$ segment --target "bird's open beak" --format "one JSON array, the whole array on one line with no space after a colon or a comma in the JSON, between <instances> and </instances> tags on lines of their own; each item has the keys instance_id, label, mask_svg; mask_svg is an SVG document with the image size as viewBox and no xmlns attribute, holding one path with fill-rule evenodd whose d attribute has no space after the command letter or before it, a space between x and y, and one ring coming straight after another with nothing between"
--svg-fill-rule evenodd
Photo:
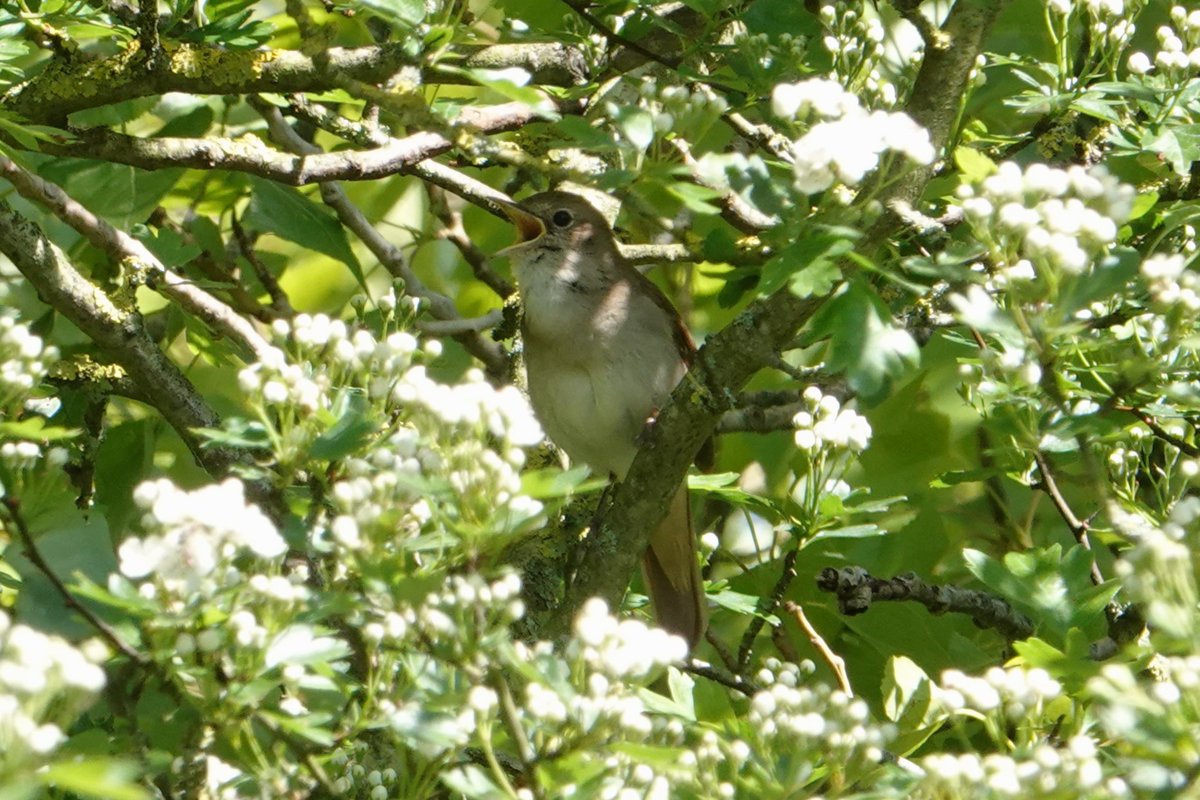
<instances>
[{"instance_id":1,"label":"bird's open beak","mask_svg":"<svg viewBox=\"0 0 1200 800\"><path fill-rule=\"evenodd\" d=\"M541 218L527 211L518 205L504 201L497 201L497 203L517 229L518 240L513 244L517 245L533 241L543 235L546 231L546 226Z\"/></svg>"}]
</instances>

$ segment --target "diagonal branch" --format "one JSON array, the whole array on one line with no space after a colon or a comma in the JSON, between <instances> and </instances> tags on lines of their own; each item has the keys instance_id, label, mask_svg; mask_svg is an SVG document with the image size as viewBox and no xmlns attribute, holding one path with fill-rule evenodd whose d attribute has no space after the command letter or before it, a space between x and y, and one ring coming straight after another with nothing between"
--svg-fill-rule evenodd
<instances>
[{"instance_id":1,"label":"diagonal branch","mask_svg":"<svg viewBox=\"0 0 1200 800\"><path fill-rule=\"evenodd\" d=\"M0 174L12 184L22 196L43 205L118 263L130 261L149 271L154 288L206 323L210 328L231 338L245 347L257 358L261 359L273 348L251 323L219 299L170 270L138 240L115 228L69 196L59 187L29 172L0 154Z\"/></svg>"},{"instance_id":2,"label":"diagonal branch","mask_svg":"<svg viewBox=\"0 0 1200 800\"><path fill-rule=\"evenodd\" d=\"M205 447L193 429L219 427L219 418L195 388L149 336L135 310L118 307L106 293L82 275L70 262L62 251L49 241L38 226L18 213L6 202L0 201L0 252L7 256L35 289L42 300L75 325L109 354L125 371L147 400L178 433L201 465L213 476L225 475L238 458L236 452L224 447Z\"/></svg>"},{"instance_id":3,"label":"diagonal branch","mask_svg":"<svg viewBox=\"0 0 1200 800\"><path fill-rule=\"evenodd\" d=\"M22 545L25 555L34 566L48 579L67 607L75 611L105 639L115 648L136 663L145 665L149 662L149 658L126 642L113 628L74 596L43 556L29 528L17 498L10 495L3 498L2 503Z\"/></svg>"},{"instance_id":4,"label":"diagonal branch","mask_svg":"<svg viewBox=\"0 0 1200 800\"><path fill-rule=\"evenodd\" d=\"M342 223L357 236L390 272L405 282L405 292L424 301L433 318L443 321L457 321L461 318L452 298L428 288L413 271L403 253L383 236L350 200L337 182L330 181L319 184L322 200L333 209ZM498 344L482 336L475 330L465 330L451 334L471 354L483 361L491 375L498 379L507 379L511 369L510 361ZM254 103L267 122L273 138L298 153L312 153L318 151L315 146L301 138L287 123L278 109L263 103Z\"/></svg>"}]
</instances>

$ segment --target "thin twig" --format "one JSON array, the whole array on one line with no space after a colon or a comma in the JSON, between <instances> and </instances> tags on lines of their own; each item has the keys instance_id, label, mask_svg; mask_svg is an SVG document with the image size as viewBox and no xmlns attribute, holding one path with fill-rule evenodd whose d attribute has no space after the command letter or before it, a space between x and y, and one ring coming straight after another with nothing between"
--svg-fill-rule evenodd
<instances>
[{"instance_id":1,"label":"thin twig","mask_svg":"<svg viewBox=\"0 0 1200 800\"><path fill-rule=\"evenodd\" d=\"M379 233L357 206L351 202L337 181L326 181L319 184L321 198L337 215L342 224L356 235L388 271L404 281L406 294L422 299L433 318L444 321L461 320L452 298L428 288L418 277L401 251ZM475 331L466 331L454 335L467 351L483 362L494 379L507 380L511 368L508 358L497 344L482 337ZM251 102L268 123L272 137L289 149L301 155L319 153L319 148L304 140L289 126L278 109L261 102Z\"/></svg>"},{"instance_id":2,"label":"thin twig","mask_svg":"<svg viewBox=\"0 0 1200 800\"><path fill-rule=\"evenodd\" d=\"M756 612L742 638L738 653L738 664L741 669L746 669L755 640L766 622L766 618L776 611L792 581L796 577L795 564L799 550L792 548L784 557L782 571L770 595L760 599Z\"/></svg>"},{"instance_id":3,"label":"thin twig","mask_svg":"<svg viewBox=\"0 0 1200 800\"><path fill-rule=\"evenodd\" d=\"M735 673L728 673L704 662L694 660L682 666L683 671L712 680L747 696L752 696L760 691L760 687L753 682Z\"/></svg>"},{"instance_id":4,"label":"thin twig","mask_svg":"<svg viewBox=\"0 0 1200 800\"><path fill-rule=\"evenodd\" d=\"M804 632L811 643L817 650L833 672L843 692L850 697L855 697L846 668L846 664L843 658L832 650L824 639L807 618L801 605L792 601L786 601L782 607L790 613Z\"/></svg>"},{"instance_id":5,"label":"thin twig","mask_svg":"<svg viewBox=\"0 0 1200 800\"><path fill-rule=\"evenodd\" d=\"M1161 426L1153 416L1136 407L1117 407L1121 410L1125 410L1132 414L1149 427L1156 437L1179 449L1184 454L1193 458L1200 456L1200 448L1171 433Z\"/></svg>"},{"instance_id":6,"label":"thin twig","mask_svg":"<svg viewBox=\"0 0 1200 800\"><path fill-rule=\"evenodd\" d=\"M1073 511L1058 485L1051 466L1046 456L1040 450L1034 452L1034 459L1040 475L1039 488L1046 493L1078 543L1091 553L1092 549L1089 536L1090 522L1079 518ZM1102 584L1104 579L1092 553L1091 580L1096 585Z\"/></svg>"},{"instance_id":7,"label":"thin twig","mask_svg":"<svg viewBox=\"0 0 1200 800\"><path fill-rule=\"evenodd\" d=\"M21 511L18 498L8 495L1 501L30 561L50 582L68 607L77 612L115 648L136 663L143 665L150 663L150 659L123 640L113 628L72 595L70 591L44 558L36 544Z\"/></svg>"},{"instance_id":8,"label":"thin twig","mask_svg":"<svg viewBox=\"0 0 1200 800\"><path fill-rule=\"evenodd\" d=\"M720 639L711 627L706 629L705 638L714 649L725 666L731 671L736 671L738 668L736 658L724 641Z\"/></svg>"},{"instance_id":9,"label":"thin twig","mask_svg":"<svg viewBox=\"0 0 1200 800\"><path fill-rule=\"evenodd\" d=\"M277 316L290 317L295 313L289 299L276 278L258 256L250 237L235 213L231 221L235 240L243 256L250 264L255 273L271 300L271 308Z\"/></svg>"},{"instance_id":10,"label":"thin twig","mask_svg":"<svg viewBox=\"0 0 1200 800\"><path fill-rule=\"evenodd\" d=\"M469 333L476 333L496 328L503 320L503 309L495 309L480 317L445 320L418 320L416 324L421 331L434 335L454 336Z\"/></svg>"},{"instance_id":11,"label":"thin twig","mask_svg":"<svg viewBox=\"0 0 1200 800\"><path fill-rule=\"evenodd\" d=\"M450 205L446 196L447 192L439 186L425 183L432 211L442 224L441 229L436 232L435 237L451 242L458 250L472 270L476 278L488 286L500 297L505 299L514 293L514 287L490 267L487 255L480 250L469 237L464 227L462 213Z\"/></svg>"}]
</instances>

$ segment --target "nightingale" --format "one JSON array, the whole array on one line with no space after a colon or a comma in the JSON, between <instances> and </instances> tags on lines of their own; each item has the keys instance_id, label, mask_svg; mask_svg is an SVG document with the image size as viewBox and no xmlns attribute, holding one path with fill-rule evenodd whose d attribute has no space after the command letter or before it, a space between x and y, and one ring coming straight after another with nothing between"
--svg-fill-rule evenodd
<instances>
[{"instance_id":1,"label":"nightingale","mask_svg":"<svg viewBox=\"0 0 1200 800\"><path fill-rule=\"evenodd\" d=\"M518 231L518 242L504 251L510 258L524 310L521 328L528 389L533 409L551 440L574 462L587 464L593 472L623 480L637 452L639 436L688 369L696 348L681 318L661 291L622 256L607 220L582 197L562 191L549 191L532 196L518 205L503 205ZM676 491L664 521L652 532L641 562L644 579L659 626L684 638L692 649L702 637L706 626L705 598L697 561L686 482Z\"/></svg>"}]
</instances>

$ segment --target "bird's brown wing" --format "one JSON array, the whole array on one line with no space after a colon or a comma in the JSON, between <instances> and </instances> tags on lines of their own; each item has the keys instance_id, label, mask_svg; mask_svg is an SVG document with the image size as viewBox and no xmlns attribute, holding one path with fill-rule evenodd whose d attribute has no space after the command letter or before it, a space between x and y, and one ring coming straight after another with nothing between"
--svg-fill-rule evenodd
<instances>
[{"instance_id":1,"label":"bird's brown wing","mask_svg":"<svg viewBox=\"0 0 1200 800\"><path fill-rule=\"evenodd\" d=\"M689 499L685 482L674 496L667 516L651 535L648 546L643 556L643 576L658 624L665 629L682 637L688 642L689 650L694 648L703 637L707 623L705 594L697 560L696 540L692 529Z\"/></svg>"}]
</instances>

